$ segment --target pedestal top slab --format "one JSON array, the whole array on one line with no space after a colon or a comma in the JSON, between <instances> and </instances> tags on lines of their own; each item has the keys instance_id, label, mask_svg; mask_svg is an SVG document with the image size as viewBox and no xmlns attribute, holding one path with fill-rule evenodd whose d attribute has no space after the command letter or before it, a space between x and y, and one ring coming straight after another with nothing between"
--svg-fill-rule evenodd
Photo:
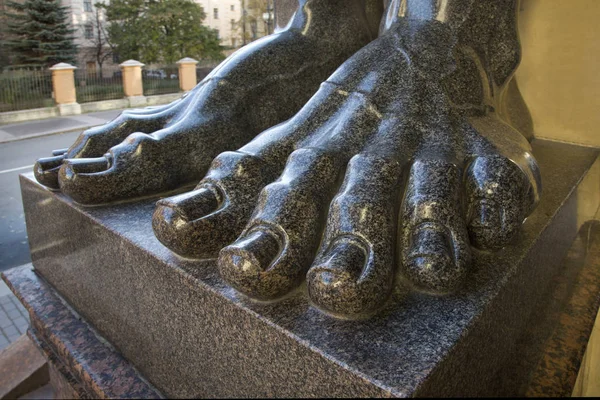
<instances>
[{"instance_id":1,"label":"pedestal top slab","mask_svg":"<svg viewBox=\"0 0 600 400\"><path fill-rule=\"evenodd\" d=\"M414 290L399 278L392 298L380 314L366 321L348 321L331 318L310 305L304 287L277 303L259 303L243 298L221 280L214 260L185 260L173 254L154 237L151 221L156 199L101 207L81 207L60 193L47 190L27 174L21 177L34 268L66 298L70 304L123 353L149 380L168 396L355 396L471 395L486 394L497 371L514 351L515 340L577 231L579 224L588 217L580 206L586 192L580 182L597 158L599 150L537 140L533 146L545 183L542 201L525 224L517 243L495 254L474 251L474 267L461 291L449 296L434 296Z\"/></svg>"}]
</instances>

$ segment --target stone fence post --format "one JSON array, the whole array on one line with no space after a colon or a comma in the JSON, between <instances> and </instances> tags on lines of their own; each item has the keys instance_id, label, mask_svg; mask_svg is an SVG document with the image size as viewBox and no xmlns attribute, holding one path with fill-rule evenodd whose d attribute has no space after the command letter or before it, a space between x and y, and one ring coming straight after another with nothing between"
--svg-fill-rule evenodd
<instances>
[{"instance_id":1,"label":"stone fence post","mask_svg":"<svg viewBox=\"0 0 600 400\"><path fill-rule=\"evenodd\" d=\"M195 87L197 83L196 68L198 61L191 58L187 57L178 61L177 63L179 66L179 77L180 89L185 92L190 90Z\"/></svg>"},{"instance_id":2,"label":"stone fence post","mask_svg":"<svg viewBox=\"0 0 600 400\"><path fill-rule=\"evenodd\" d=\"M76 95L74 75L75 66L65 63L60 63L53 65L50 69L52 72L52 80L54 99L57 105L60 115L66 115L81 114L81 107L76 100Z\"/></svg>"},{"instance_id":3,"label":"stone fence post","mask_svg":"<svg viewBox=\"0 0 600 400\"><path fill-rule=\"evenodd\" d=\"M130 102L130 106L137 106L146 105L146 99L143 94L142 72L142 68L145 64L135 60L128 60L119 65L122 70L123 83L124 93Z\"/></svg>"}]
</instances>

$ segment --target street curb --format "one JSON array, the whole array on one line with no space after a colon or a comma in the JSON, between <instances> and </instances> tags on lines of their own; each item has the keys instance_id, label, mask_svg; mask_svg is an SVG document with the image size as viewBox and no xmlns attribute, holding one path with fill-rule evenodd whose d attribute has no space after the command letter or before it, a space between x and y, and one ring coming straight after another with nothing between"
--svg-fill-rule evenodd
<instances>
[{"instance_id":1,"label":"street curb","mask_svg":"<svg viewBox=\"0 0 600 400\"><path fill-rule=\"evenodd\" d=\"M46 132L17 137L9 139L0 139L0 144L14 142L24 140L46 136L68 133L79 131L84 131L91 128L103 125L102 123L97 125L84 125L80 127L76 127L70 128L63 130L51 132Z\"/></svg>"}]
</instances>

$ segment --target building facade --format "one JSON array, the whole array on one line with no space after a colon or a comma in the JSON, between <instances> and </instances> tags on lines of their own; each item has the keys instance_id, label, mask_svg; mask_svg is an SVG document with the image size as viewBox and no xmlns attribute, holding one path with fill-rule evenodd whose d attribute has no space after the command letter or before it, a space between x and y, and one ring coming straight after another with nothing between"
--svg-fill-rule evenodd
<instances>
[{"instance_id":1,"label":"building facade","mask_svg":"<svg viewBox=\"0 0 600 400\"><path fill-rule=\"evenodd\" d=\"M242 38L239 26L240 21L242 17L242 0L193 0L202 6L206 15L206 18L203 23L207 26L217 31L221 41L221 45L227 48L239 48L242 44Z\"/></svg>"}]
</instances>

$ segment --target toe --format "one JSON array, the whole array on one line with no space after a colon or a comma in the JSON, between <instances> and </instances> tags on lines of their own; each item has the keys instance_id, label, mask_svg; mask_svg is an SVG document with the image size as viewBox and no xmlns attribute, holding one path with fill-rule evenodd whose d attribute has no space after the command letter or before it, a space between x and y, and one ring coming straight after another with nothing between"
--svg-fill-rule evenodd
<instances>
[{"instance_id":1,"label":"toe","mask_svg":"<svg viewBox=\"0 0 600 400\"><path fill-rule=\"evenodd\" d=\"M401 236L399 242L403 274L417 287L423 290L438 293L444 293L456 289L462 282L469 266L471 257L466 228L461 210L461 170L455 165L443 160L423 160L414 162L410 172L401 212L402 227L400 232Z\"/></svg>"},{"instance_id":2,"label":"toe","mask_svg":"<svg viewBox=\"0 0 600 400\"><path fill-rule=\"evenodd\" d=\"M254 231L250 232L244 237L221 251L219 259L219 266L222 277L232 286L250 297L267 300L272 298L274 294L279 294L279 283L286 278L283 276L279 281L276 274L271 273L270 268L277 259L282 246L277 236L267 227L259 227Z\"/></svg>"},{"instance_id":3,"label":"toe","mask_svg":"<svg viewBox=\"0 0 600 400\"><path fill-rule=\"evenodd\" d=\"M194 191L159 201L153 217L153 228L158 239L173 251L183 256L197 258L215 257L220 249L234 241L241 233L249 218L261 189L276 177L272 168L259 158L248 153L234 152L225 152L218 156L213 162L207 174Z\"/></svg>"},{"instance_id":4,"label":"toe","mask_svg":"<svg viewBox=\"0 0 600 400\"><path fill-rule=\"evenodd\" d=\"M394 245L396 236L398 188L401 177L400 163L395 160L366 155L358 155L351 160L342 188L331 204L326 231L321 250L307 276L307 285L311 301L319 308L330 313L346 317L354 317L372 312L381 307L391 293L394 273Z\"/></svg>"},{"instance_id":5,"label":"toe","mask_svg":"<svg viewBox=\"0 0 600 400\"><path fill-rule=\"evenodd\" d=\"M53 150L52 153L53 156L60 156L64 154L68 151L68 148L65 148L61 149Z\"/></svg>"},{"instance_id":6,"label":"toe","mask_svg":"<svg viewBox=\"0 0 600 400\"><path fill-rule=\"evenodd\" d=\"M280 179L264 188L258 199L258 204L245 230L234 244L222 250L219 259L219 267L222 277L235 288L248 296L261 299L275 299L288 293L301 283L315 255L319 242L327 204L333 195L333 191L342 163L335 155L315 148L297 150L291 155ZM267 246L270 250L263 252L269 256L258 257L260 246ZM255 273L260 265L261 273ZM276 242L277 252L272 244ZM261 232L257 239L256 232ZM276 254L280 255L273 259Z\"/></svg>"},{"instance_id":7,"label":"toe","mask_svg":"<svg viewBox=\"0 0 600 400\"><path fill-rule=\"evenodd\" d=\"M467 220L470 239L474 246L483 249L499 249L510 243L516 236L525 218L532 209L535 202L535 197L532 192L532 186L524 172L515 164L500 155L490 157L480 157L474 160L468 168L465 183L468 202Z\"/></svg>"},{"instance_id":8,"label":"toe","mask_svg":"<svg viewBox=\"0 0 600 400\"><path fill-rule=\"evenodd\" d=\"M455 287L462 276L460 269L453 256L451 235L447 233L445 227L434 223L424 223L413 230L407 249L404 264L404 269L406 274L414 283L423 288L440 292L446 291Z\"/></svg>"},{"instance_id":9,"label":"toe","mask_svg":"<svg viewBox=\"0 0 600 400\"><path fill-rule=\"evenodd\" d=\"M222 248L219 225L214 223L214 218L208 217L217 211L222 203L222 196L220 191L214 186L205 185L193 191L169 198L160 200L157 204L153 217L153 227L155 235L163 244L176 253L182 256L194 258L208 258L214 255Z\"/></svg>"},{"instance_id":10,"label":"toe","mask_svg":"<svg viewBox=\"0 0 600 400\"><path fill-rule=\"evenodd\" d=\"M34 166L34 174L38 182L50 188L55 189L59 189L58 174L64 158L63 154L56 154L52 157L38 159Z\"/></svg>"},{"instance_id":11,"label":"toe","mask_svg":"<svg viewBox=\"0 0 600 400\"><path fill-rule=\"evenodd\" d=\"M59 184L62 191L78 203L85 204L100 204L146 194L163 188L167 171L161 171L160 159L157 155L155 140L147 134L138 133L130 136L127 140L118 146L113 147L106 156L95 158L78 158L66 160L61 167L59 173ZM154 167L151 160L155 161Z\"/></svg>"}]
</instances>

